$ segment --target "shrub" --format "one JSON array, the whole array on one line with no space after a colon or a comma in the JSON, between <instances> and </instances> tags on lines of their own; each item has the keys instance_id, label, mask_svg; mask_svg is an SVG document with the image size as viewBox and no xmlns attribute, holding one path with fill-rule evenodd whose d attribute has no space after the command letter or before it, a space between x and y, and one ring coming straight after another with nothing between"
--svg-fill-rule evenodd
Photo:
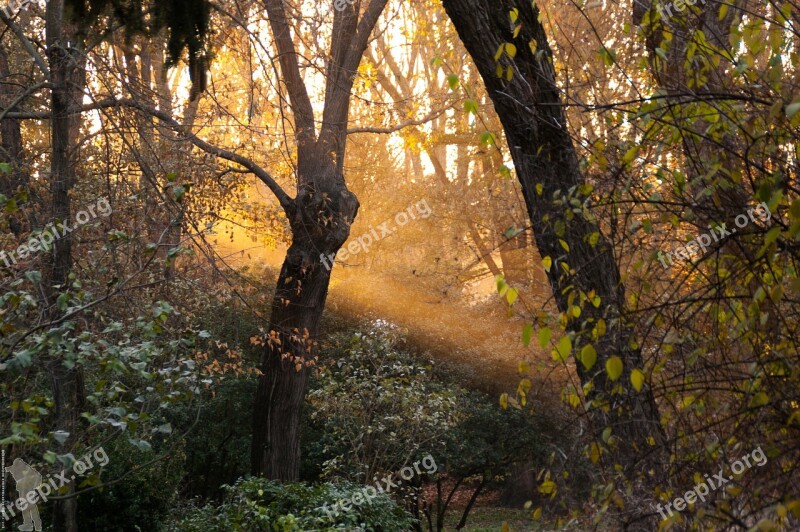
<instances>
[{"instance_id":1,"label":"shrub","mask_svg":"<svg viewBox=\"0 0 800 532\"><path fill-rule=\"evenodd\" d=\"M413 460L444 447L447 433L459 423L458 398L466 392L456 385L441 382L434 377L430 365L419 361L396 347L398 338L390 325L379 324L366 333L338 334L332 337L324 352L328 365L323 367L308 396L312 426L323 434L318 445L309 455L324 458L323 477L330 480L339 478L359 482L369 482L375 476L397 471Z\"/></svg>"},{"instance_id":2,"label":"shrub","mask_svg":"<svg viewBox=\"0 0 800 532\"><path fill-rule=\"evenodd\" d=\"M369 502L359 505L350 505L348 509L341 509L338 514L332 511L332 506L341 500L351 500L356 493L361 493L362 487L351 483L310 485L303 483L290 483L282 484L261 478L242 479L232 486L225 487L227 493L223 504L219 506L207 505L189 510L183 517L169 525L168 530L174 532L280 531L289 532L304 530L392 531L407 530L413 526L413 520L409 514L395 504L391 498L384 494L379 494Z\"/></svg>"}]
</instances>

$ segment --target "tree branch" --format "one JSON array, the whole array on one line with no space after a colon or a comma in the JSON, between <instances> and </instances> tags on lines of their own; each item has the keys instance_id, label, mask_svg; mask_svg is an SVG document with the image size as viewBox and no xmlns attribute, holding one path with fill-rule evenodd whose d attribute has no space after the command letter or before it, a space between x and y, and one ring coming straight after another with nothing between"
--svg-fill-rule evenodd
<instances>
[{"instance_id":1,"label":"tree branch","mask_svg":"<svg viewBox=\"0 0 800 532\"><path fill-rule=\"evenodd\" d=\"M281 69L293 109L296 129L296 136L299 144L311 143L315 138L314 115L310 99L299 69L297 53L291 36L288 22L286 16L283 0L265 0L266 8L270 25L276 45Z\"/></svg>"},{"instance_id":2,"label":"tree branch","mask_svg":"<svg viewBox=\"0 0 800 532\"><path fill-rule=\"evenodd\" d=\"M120 107L125 107L139 110L156 118L175 131L183 134L185 138L202 150L213 155L240 165L248 170L261 180L275 195L287 216L291 218L295 210L294 200L282 189L267 171L251 160L233 152L211 144L199 138L186 127L164 112L134 100L107 98L83 106L74 112L81 112ZM29 119L50 119L50 112L26 112L12 113L5 109L0 109L8 118Z\"/></svg>"},{"instance_id":3,"label":"tree branch","mask_svg":"<svg viewBox=\"0 0 800 532\"><path fill-rule=\"evenodd\" d=\"M347 130L347 134L362 133L389 134L408 127L420 125L426 123L439 117L446 111L452 107L450 106L436 110L421 118L403 122L387 128L371 127L361 127L351 128Z\"/></svg>"},{"instance_id":4,"label":"tree branch","mask_svg":"<svg viewBox=\"0 0 800 532\"><path fill-rule=\"evenodd\" d=\"M12 31L17 37L23 47L33 59L36 64L42 72L46 79L50 80L50 71L44 59L36 50L30 41L25 35L21 28L10 18L4 9L0 9L0 18Z\"/></svg>"}]
</instances>

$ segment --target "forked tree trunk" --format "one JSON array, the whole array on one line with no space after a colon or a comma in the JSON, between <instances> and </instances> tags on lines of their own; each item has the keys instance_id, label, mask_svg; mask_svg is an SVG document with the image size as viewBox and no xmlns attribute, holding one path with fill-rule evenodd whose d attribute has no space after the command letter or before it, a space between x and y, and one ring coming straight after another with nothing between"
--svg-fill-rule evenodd
<instances>
[{"instance_id":1,"label":"forked tree trunk","mask_svg":"<svg viewBox=\"0 0 800 532\"><path fill-rule=\"evenodd\" d=\"M270 478L290 481L298 479L300 464L300 418L305 396L308 373L316 361L319 327L326 300L331 272L326 265L333 266L329 258L347 239L359 205L355 195L348 191L342 179L318 180L329 185L314 188L310 185L300 191L295 201L296 211L290 220L293 237L281 270L271 308L270 328L255 403L253 443L251 453L251 467L253 474L262 474ZM322 173L337 172L328 162L318 159L316 164Z\"/></svg>"},{"instance_id":2,"label":"forked tree trunk","mask_svg":"<svg viewBox=\"0 0 800 532\"><path fill-rule=\"evenodd\" d=\"M273 479L291 481L299 478L300 460L300 419L305 395L308 372L315 361L320 322L326 299L332 265L331 258L347 239L359 206L357 199L347 188L343 171L350 94L358 67L372 31L388 0L370 0L364 9L360 2L335 10L321 126L318 135L312 105L302 78L283 0L265 0L270 25L279 55L282 79L288 93L294 117L297 146L297 197L284 206L292 231L292 241L279 276L272 305L268 338L255 400L251 464L252 473Z\"/></svg>"},{"instance_id":3,"label":"forked tree trunk","mask_svg":"<svg viewBox=\"0 0 800 532\"><path fill-rule=\"evenodd\" d=\"M544 29L538 19L540 11L528 0L443 0L443 4L480 73L504 128L531 221L537 246L542 257L552 257L553 263L548 275L559 310L568 314L571 304L580 303L580 292L589 293L592 289L600 298L599 308L583 303L580 319L570 319L568 329L583 343L593 343L597 352L597 363L588 371L577 361L577 371L583 385L593 381L594 390L586 398L594 403L589 411L594 433L597 437L608 426L617 440L603 456L613 464L621 464L627 471L648 469L652 464L651 443L661 444L664 438L657 408L650 389L646 386L638 393L632 388L629 378L632 369L643 367L641 351L632 344L632 332L624 316L625 294L611 245L602 235L596 223L573 211L571 205L553 200L570 194L582 201L588 198L581 188L585 183L566 123L552 65L552 55ZM619 380L612 382L606 373L605 362L614 354L622 359L625 371ZM600 317L606 321L608 331L598 341L592 341L589 332ZM495 54L503 43L514 43L516 52L512 61L506 53L497 60ZM512 79L507 81L505 68L512 68ZM504 67L502 78L497 75L498 63ZM562 270L561 261L569 265L569 271ZM512 9L518 18L512 22ZM515 38L514 31L518 24L519 32Z\"/></svg>"}]
</instances>

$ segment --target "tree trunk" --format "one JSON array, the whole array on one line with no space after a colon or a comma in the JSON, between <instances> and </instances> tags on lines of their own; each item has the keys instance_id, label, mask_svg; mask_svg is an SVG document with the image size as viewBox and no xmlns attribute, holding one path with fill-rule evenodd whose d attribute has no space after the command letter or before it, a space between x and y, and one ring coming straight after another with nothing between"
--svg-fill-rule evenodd
<instances>
[{"instance_id":1,"label":"tree trunk","mask_svg":"<svg viewBox=\"0 0 800 532\"><path fill-rule=\"evenodd\" d=\"M319 327L326 299L333 264L331 258L347 239L359 205L355 195L348 191L341 179L339 185L315 189L307 186L296 198L296 213L290 220L293 238L281 270L271 308L270 328L255 402L253 443L251 453L251 468L254 475L262 474L270 478L289 481L298 480L300 464L300 418L305 396L308 373L316 362ZM336 172L335 168L329 167L327 172Z\"/></svg>"},{"instance_id":2,"label":"tree trunk","mask_svg":"<svg viewBox=\"0 0 800 532\"><path fill-rule=\"evenodd\" d=\"M544 29L538 19L539 11L530 1L502 0L488 3L477 0L443 0L443 4L482 76L505 131L532 225L537 246L542 257L551 257L553 264L548 274L559 310L566 314L592 290L600 297L600 305L583 304L580 318L568 318L567 330L574 333L573 347L579 348L581 342L590 343L590 331L601 317L607 324L607 333L593 343L597 352L597 362L588 372L581 363L576 363L577 371L583 385L593 381L594 391L587 393L593 432L598 437L606 426L611 428L617 440L605 456L613 464L621 464L626 470L645 469L656 461L648 453L650 436L657 444L665 441L652 391L646 385L640 393L632 389L629 378L632 369L643 367L641 351L633 345L632 331L624 315L625 294L612 248L594 221L573 211L568 202L571 197L583 202L588 195L565 119L552 65L552 55ZM624 372L618 381L611 381L604 368L606 360L615 355L622 359ZM516 55L512 61L506 54L496 61L495 54L502 44L516 42ZM498 65L511 69L513 76L510 81L497 76ZM517 11L518 20L512 24L510 12ZM519 25L519 35L514 37L515 25ZM561 269L564 262L569 270Z\"/></svg>"},{"instance_id":3,"label":"tree trunk","mask_svg":"<svg viewBox=\"0 0 800 532\"><path fill-rule=\"evenodd\" d=\"M12 198L20 189L27 190L29 183L29 177L22 167L22 163L24 155L20 120L11 118L3 118L0 122L0 133L2 152L0 156L3 162L11 164L12 168L10 174L0 176L0 193ZM0 46L0 104L4 108L8 108L13 103L17 96L11 76L8 54L4 48ZM19 219L19 214L9 215L9 227L15 235L19 236L23 229Z\"/></svg>"},{"instance_id":4,"label":"tree trunk","mask_svg":"<svg viewBox=\"0 0 800 532\"><path fill-rule=\"evenodd\" d=\"M64 0L50 0L47 5L46 26L47 54L52 82L51 99L51 169L50 184L52 220L68 222L71 214L70 193L75 178L76 144L80 121L80 114L70 114L71 110L82 104L82 89L85 84L84 56L77 48L77 43L70 25L65 19ZM53 398L55 405L55 429L69 433L69 437L59 445L59 454L65 454L71 451L77 440L77 432L83 395L83 382L80 367L66 368L60 353L52 353L48 365L53 388ZM72 267L71 254L71 234L65 234L54 241L45 278L47 288L50 319L58 319L61 314L55 300L61 292L67 289L69 271ZM54 530L61 532L77 532L77 499L73 497L54 501ZM74 484L67 484L67 495L74 493Z\"/></svg>"},{"instance_id":5,"label":"tree trunk","mask_svg":"<svg viewBox=\"0 0 800 532\"><path fill-rule=\"evenodd\" d=\"M347 239L359 206L357 198L347 189L343 172L350 95L357 70L373 29L388 0L370 0L363 12L359 3L347 5L335 12L321 125L317 134L313 108L302 77L283 0L264 0L274 41L279 53L279 63L295 120L295 139L297 143L297 196L286 210L292 232L292 242L281 270L272 304L269 331L254 408L254 430L251 451L251 469L254 475L265 475L269 478L288 481L297 480L300 466L300 420L306 389L307 373L316 362L319 326L327 294L334 255Z\"/></svg>"}]
</instances>

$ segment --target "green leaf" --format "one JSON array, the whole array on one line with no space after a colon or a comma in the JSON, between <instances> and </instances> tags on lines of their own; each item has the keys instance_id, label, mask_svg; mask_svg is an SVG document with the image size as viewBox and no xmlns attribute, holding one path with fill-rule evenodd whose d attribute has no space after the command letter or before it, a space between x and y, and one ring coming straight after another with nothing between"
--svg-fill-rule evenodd
<instances>
[{"instance_id":1,"label":"green leaf","mask_svg":"<svg viewBox=\"0 0 800 532\"><path fill-rule=\"evenodd\" d=\"M478 112L478 104L475 100L467 99L464 103L464 111L468 114L472 113L477 116Z\"/></svg>"},{"instance_id":2,"label":"green leaf","mask_svg":"<svg viewBox=\"0 0 800 532\"><path fill-rule=\"evenodd\" d=\"M514 303L518 298L518 290L514 288L509 288L506 293L506 298L509 305L513 305Z\"/></svg>"},{"instance_id":3,"label":"green leaf","mask_svg":"<svg viewBox=\"0 0 800 532\"><path fill-rule=\"evenodd\" d=\"M597 355L595 348L591 344L587 344L582 348L579 356L582 363L588 372L596 363Z\"/></svg>"},{"instance_id":4,"label":"green leaf","mask_svg":"<svg viewBox=\"0 0 800 532\"><path fill-rule=\"evenodd\" d=\"M560 338L555 350L553 350L551 354L554 360L562 362L566 362L567 359L572 349L572 344L571 340L568 335L565 335Z\"/></svg>"},{"instance_id":5,"label":"green leaf","mask_svg":"<svg viewBox=\"0 0 800 532\"><path fill-rule=\"evenodd\" d=\"M502 295L504 294L506 289L507 289L507 284L502 275L498 275L497 277L496 275L496 286L498 294Z\"/></svg>"},{"instance_id":6,"label":"green leaf","mask_svg":"<svg viewBox=\"0 0 800 532\"><path fill-rule=\"evenodd\" d=\"M790 119L799 111L800 111L800 102L796 103L793 103L789 105L787 105L785 111L786 117Z\"/></svg>"},{"instance_id":7,"label":"green leaf","mask_svg":"<svg viewBox=\"0 0 800 532\"><path fill-rule=\"evenodd\" d=\"M458 76L454 74L450 74L447 78L448 84L451 90L455 90L458 86L459 84L459 80Z\"/></svg>"},{"instance_id":8,"label":"green leaf","mask_svg":"<svg viewBox=\"0 0 800 532\"><path fill-rule=\"evenodd\" d=\"M549 344L551 339L551 330L547 327L543 327L545 328L540 329L538 333L538 340L539 344L542 349L546 348Z\"/></svg>"},{"instance_id":9,"label":"green leaf","mask_svg":"<svg viewBox=\"0 0 800 532\"><path fill-rule=\"evenodd\" d=\"M616 381L621 375L623 371L623 363L621 359L617 356L612 356L605 362L606 371L612 381Z\"/></svg>"},{"instance_id":10,"label":"green leaf","mask_svg":"<svg viewBox=\"0 0 800 532\"><path fill-rule=\"evenodd\" d=\"M522 336L522 341L524 346L527 347L530 343L532 335L533 329L533 324L527 324L523 327Z\"/></svg>"},{"instance_id":11,"label":"green leaf","mask_svg":"<svg viewBox=\"0 0 800 532\"><path fill-rule=\"evenodd\" d=\"M764 247L769 245L777 240L781 233L781 227L774 227L767 232L765 238Z\"/></svg>"}]
</instances>

